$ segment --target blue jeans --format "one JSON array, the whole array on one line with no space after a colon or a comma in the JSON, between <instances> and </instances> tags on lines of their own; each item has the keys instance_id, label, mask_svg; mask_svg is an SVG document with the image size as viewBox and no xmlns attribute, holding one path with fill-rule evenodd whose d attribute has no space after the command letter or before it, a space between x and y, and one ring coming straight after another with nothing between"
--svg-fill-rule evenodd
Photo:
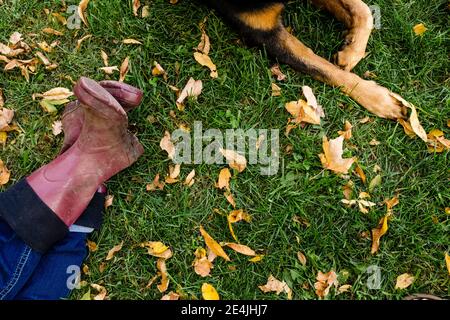
<instances>
[{"instance_id":1,"label":"blue jeans","mask_svg":"<svg viewBox=\"0 0 450 320\"><path fill-rule=\"evenodd\" d=\"M86 246L86 239L89 234L69 232L65 238L57 243L48 251L44 254L39 253L23 242L11 228L0 217L0 300L17 300L40 299L51 300L67 298L79 273L80 267L87 253Z\"/></svg>"}]
</instances>

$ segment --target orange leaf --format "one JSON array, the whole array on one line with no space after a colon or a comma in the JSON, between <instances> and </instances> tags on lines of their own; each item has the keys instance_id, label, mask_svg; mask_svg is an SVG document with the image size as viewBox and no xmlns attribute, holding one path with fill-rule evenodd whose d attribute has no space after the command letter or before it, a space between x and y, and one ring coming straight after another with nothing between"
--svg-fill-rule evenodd
<instances>
[{"instance_id":1,"label":"orange leaf","mask_svg":"<svg viewBox=\"0 0 450 320\"><path fill-rule=\"evenodd\" d=\"M200 226L200 232L204 239L206 244L211 250L216 255L221 257L227 261L230 261L230 259L221 246L206 232L202 226Z\"/></svg>"}]
</instances>

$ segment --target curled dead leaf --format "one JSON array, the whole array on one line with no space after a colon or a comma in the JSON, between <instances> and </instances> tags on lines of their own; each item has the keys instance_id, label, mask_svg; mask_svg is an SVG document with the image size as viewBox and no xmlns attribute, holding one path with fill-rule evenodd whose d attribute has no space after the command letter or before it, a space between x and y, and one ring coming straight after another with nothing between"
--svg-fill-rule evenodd
<instances>
[{"instance_id":1,"label":"curled dead leaf","mask_svg":"<svg viewBox=\"0 0 450 320\"><path fill-rule=\"evenodd\" d=\"M4 185L8 183L10 178L10 172L7 168L3 161L1 159L0 162L0 185Z\"/></svg>"},{"instance_id":2,"label":"curled dead leaf","mask_svg":"<svg viewBox=\"0 0 450 320\"><path fill-rule=\"evenodd\" d=\"M78 6L78 15L85 25L88 26L87 20L86 17L86 13L87 7L89 3L89 0L81 0Z\"/></svg>"},{"instance_id":3,"label":"curled dead leaf","mask_svg":"<svg viewBox=\"0 0 450 320\"><path fill-rule=\"evenodd\" d=\"M230 259L223 249L221 245L214 240L204 229L201 225L200 228L200 232L205 241L206 244L211 250L216 255L221 257L227 261L230 261Z\"/></svg>"},{"instance_id":4,"label":"curled dead leaf","mask_svg":"<svg viewBox=\"0 0 450 320\"><path fill-rule=\"evenodd\" d=\"M413 284L415 277L407 273L405 273L397 277L395 289L404 289L408 287Z\"/></svg>"},{"instance_id":5,"label":"curled dead leaf","mask_svg":"<svg viewBox=\"0 0 450 320\"><path fill-rule=\"evenodd\" d=\"M234 243L225 243L225 245L237 252L248 256L256 256L256 252L252 249L249 247L245 245Z\"/></svg>"},{"instance_id":6,"label":"curled dead leaf","mask_svg":"<svg viewBox=\"0 0 450 320\"><path fill-rule=\"evenodd\" d=\"M260 290L266 293L271 292L275 292L278 296L281 292L285 292L287 294L288 300L292 300L292 291L289 287L285 281L280 281L276 279L273 275L270 275L266 284L264 285L258 286Z\"/></svg>"},{"instance_id":7,"label":"curled dead leaf","mask_svg":"<svg viewBox=\"0 0 450 320\"><path fill-rule=\"evenodd\" d=\"M325 135L323 138L323 146L324 154L319 154L320 159L324 168L340 174L347 174L349 170L352 165L356 160L356 158L342 158L343 152L343 145L344 137L340 136L337 138L329 141Z\"/></svg>"},{"instance_id":8,"label":"curled dead leaf","mask_svg":"<svg viewBox=\"0 0 450 320\"><path fill-rule=\"evenodd\" d=\"M105 260L108 261L112 259L116 253L120 251L122 249L123 245L124 242L122 240L121 243L115 246L111 249L109 251L107 255Z\"/></svg>"},{"instance_id":9,"label":"curled dead leaf","mask_svg":"<svg viewBox=\"0 0 450 320\"><path fill-rule=\"evenodd\" d=\"M224 156L227 161L227 162L232 169L236 169L238 172L242 172L246 169L247 163L247 162L246 158L235 151L233 150L228 150L220 148L219 150L223 156Z\"/></svg>"},{"instance_id":10,"label":"curled dead leaf","mask_svg":"<svg viewBox=\"0 0 450 320\"><path fill-rule=\"evenodd\" d=\"M168 157L169 159L173 159L175 155L176 150L174 145L171 139L171 135L170 132L166 131L165 132L164 137L161 139L160 144L160 148L168 153Z\"/></svg>"},{"instance_id":11,"label":"curled dead leaf","mask_svg":"<svg viewBox=\"0 0 450 320\"><path fill-rule=\"evenodd\" d=\"M337 288L338 284L337 275L334 271L330 271L327 273L322 273L320 270L316 278L317 281L314 286L316 290L316 295L320 298L325 298L329 293L330 289L334 286Z\"/></svg>"}]
</instances>

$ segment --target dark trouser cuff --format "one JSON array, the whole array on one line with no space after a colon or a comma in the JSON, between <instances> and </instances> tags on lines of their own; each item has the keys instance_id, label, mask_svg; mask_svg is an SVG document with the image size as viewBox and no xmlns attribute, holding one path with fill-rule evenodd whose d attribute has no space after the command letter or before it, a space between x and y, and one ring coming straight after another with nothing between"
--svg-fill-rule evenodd
<instances>
[{"instance_id":1,"label":"dark trouser cuff","mask_svg":"<svg viewBox=\"0 0 450 320\"><path fill-rule=\"evenodd\" d=\"M98 230L101 226L103 221L103 212L106 195L105 193L96 192L94 196L86 209L80 217L76 220L75 225L86 227Z\"/></svg>"},{"instance_id":2,"label":"dark trouser cuff","mask_svg":"<svg viewBox=\"0 0 450 320\"><path fill-rule=\"evenodd\" d=\"M16 184L0 194L0 215L10 226L23 241L33 249L41 253L45 253L57 242L61 240L66 236L68 229L64 223L37 195L24 178Z\"/></svg>"}]
</instances>

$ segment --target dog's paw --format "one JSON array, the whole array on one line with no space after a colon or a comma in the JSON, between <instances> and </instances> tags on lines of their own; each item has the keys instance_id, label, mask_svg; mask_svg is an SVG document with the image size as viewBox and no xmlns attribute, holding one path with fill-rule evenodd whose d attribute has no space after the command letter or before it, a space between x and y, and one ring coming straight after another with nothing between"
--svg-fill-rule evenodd
<instances>
[{"instance_id":1,"label":"dog's paw","mask_svg":"<svg viewBox=\"0 0 450 320\"><path fill-rule=\"evenodd\" d=\"M340 51L334 55L334 63L342 69L350 72L366 55L365 49L361 50L360 50L354 47L355 46L346 46Z\"/></svg>"},{"instance_id":2,"label":"dog's paw","mask_svg":"<svg viewBox=\"0 0 450 320\"><path fill-rule=\"evenodd\" d=\"M358 84L350 94L350 96L369 111L382 118L395 119L405 118L407 114L407 108L404 103L404 100L398 95L372 81L366 81L364 80Z\"/></svg>"}]
</instances>

